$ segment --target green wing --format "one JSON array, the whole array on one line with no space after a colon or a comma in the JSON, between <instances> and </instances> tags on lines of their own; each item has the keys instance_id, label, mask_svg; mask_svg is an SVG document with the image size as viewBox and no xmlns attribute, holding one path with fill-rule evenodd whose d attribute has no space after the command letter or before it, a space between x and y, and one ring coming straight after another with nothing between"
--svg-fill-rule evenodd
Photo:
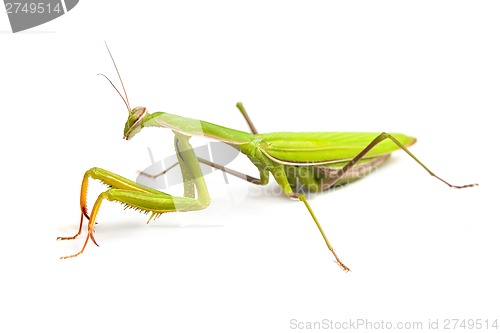
<instances>
[{"instance_id":1,"label":"green wing","mask_svg":"<svg viewBox=\"0 0 500 333\"><path fill-rule=\"evenodd\" d=\"M350 132L277 132L278 133L260 134L254 136L263 141L259 148L270 157L284 163L289 162L309 163L318 164L324 164L351 159L357 155L377 137L380 133ZM400 149L395 143L390 140L384 140L377 145L365 155L365 158L375 157L388 154L393 151ZM417 139L403 134L394 133L390 133L393 137L405 146L411 146Z\"/></svg>"}]
</instances>

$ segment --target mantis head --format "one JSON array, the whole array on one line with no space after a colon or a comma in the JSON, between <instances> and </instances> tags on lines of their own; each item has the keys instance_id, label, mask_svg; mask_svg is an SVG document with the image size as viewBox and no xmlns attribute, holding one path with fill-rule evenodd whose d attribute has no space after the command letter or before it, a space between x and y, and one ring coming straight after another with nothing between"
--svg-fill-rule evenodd
<instances>
[{"instance_id":1,"label":"mantis head","mask_svg":"<svg viewBox=\"0 0 500 333\"><path fill-rule=\"evenodd\" d=\"M132 109L130 108L127 96L125 91L125 98L123 96L109 78L103 74L97 74L106 78L113 87L118 93L124 102L127 109L129 115L127 120L125 124L124 133L124 139L129 140L137 133L142 129L142 121L145 115L147 115L147 111L145 107L139 106L141 107L136 107Z\"/></svg>"},{"instance_id":2,"label":"mantis head","mask_svg":"<svg viewBox=\"0 0 500 333\"><path fill-rule=\"evenodd\" d=\"M147 115L147 111L146 107L136 107L129 111L129 116L125 124L124 133L124 139L129 140L137 133L142 129L142 121L145 115Z\"/></svg>"},{"instance_id":3,"label":"mantis head","mask_svg":"<svg viewBox=\"0 0 500 333\"><path fill-rule=\"evenodd\" d=\"M145 107L136 107L131 110L130 105L128 98L122 79L112 55L106 42L105 44L107 49L114 66L118 75L123 90L124 96L121 93L109 78L105 75L100 73L98 75L105 77L119 95L123 101L127 109L129 115L124 129L124 139L129 140L142 129L143 125L142 125L144 117L147 115L147 111Z\"/></svg>"}]
</instances>

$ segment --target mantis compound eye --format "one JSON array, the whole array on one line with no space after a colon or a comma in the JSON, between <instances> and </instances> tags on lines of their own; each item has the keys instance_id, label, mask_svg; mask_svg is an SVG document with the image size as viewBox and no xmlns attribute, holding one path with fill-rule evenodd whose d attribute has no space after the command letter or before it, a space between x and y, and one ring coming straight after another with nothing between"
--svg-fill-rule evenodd
<instances>
[{"instance_id":1,"label":"mantis compound eye","mask_svg":"<svg viewBox=\"0 0 500 333\"><path fill-rule=\"evenodd\" d=\"M130 111L130 118L137 117L135 118L140 118L145 114L146 110L146 108L141 106L142 107L136 107Z\"/></svg>"},{"instance_id":2,"label":"mantis compound eye","mask_svg":"<svg viewBox=\"0 0 500 333\"><path fill-rule=\"evenodd\" d=\"M128 120L127 121L125 125L124 134L124 138L128 140L140 130L140 125L143 119L147 112L146 108L144 107L135 107L130 111Z\"/></svg>"}]
</instances>

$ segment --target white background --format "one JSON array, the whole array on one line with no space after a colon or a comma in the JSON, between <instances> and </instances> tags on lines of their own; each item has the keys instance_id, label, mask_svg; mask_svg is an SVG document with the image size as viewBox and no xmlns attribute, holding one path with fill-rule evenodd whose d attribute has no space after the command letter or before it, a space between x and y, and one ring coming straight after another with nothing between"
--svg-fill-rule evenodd
<instances>
[{"instance_id":1,"label":"white background","mask_svg":"<svg viewBox=\"0 0 500 333\"><path fill-rule=\"evenodd\" d=\"M161 2L81 1L71 12L51 22L22 33L11 34L6 14L0 14L0 81L2 176L0 263L0 331L99 332L126 329L144 332L290 332L290 319L303 321L366 319L374 322L423 321L451 318L493 319L499 315L499 275L498 148L496 116L500 107L500 5L495 1L308 1L207 1ZM105 73L118 82L103 41L108 42L125 82L131 104L205 120L237 129L247 129L234 104L243 100L259 131L399 131L419 138L412 151L437 174L455 184L479 182L477 189L452 190L434 179L403 153L397 153L388 164L366 179L339 190L311 196L310 202L334 248L352 272L346 275L337 266L303 205L278 195L276 182L261 190L236 179L225 185L219 172L207 177L213 205L203 212L166 214L148 226L144 215L104 202L95 233L99 248L90 243L82 257L63 261L58 257L79 251L84 239L57 243L56 236L74 234L79 221L79 198L82 175L96 165L135 179L137 170L149 166L148 146L157 160L173 153L172 134L165 130L146 130L128 143L121 138L127 113L117 94L98 73ZM242 157L232 166L255 176L258 172ZM92 183L90 205L102 188ZM168 192L182 193L180 187Z\"/></svg>"}]
</instances>

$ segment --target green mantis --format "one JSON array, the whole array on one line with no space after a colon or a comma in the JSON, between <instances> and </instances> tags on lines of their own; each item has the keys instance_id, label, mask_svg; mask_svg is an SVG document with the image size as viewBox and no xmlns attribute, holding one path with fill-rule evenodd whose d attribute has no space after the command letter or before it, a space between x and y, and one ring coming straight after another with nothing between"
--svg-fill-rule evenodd
<instances>
[{"instance_id":1,"label":"green mantis","mask_svg":"<svg viewBox=\"0 0 500 333\"><path fill-rule=\"evenodd\" d=\"M169 129L174 133L174 146L183 178L184 196L174 196L139 184L106 170L98 168L88 169L83 178L80 197L81 218L78 232L73 237L58 237L62 240L74 239L82 233L83 217L88 219L87 235L83 246L79 252L62 258L76 257L82 253L90 240L97 245L94 235L96 217L103 201L114 201L149 214L149 220L154 219L167 212L193 211L205 209L210 203L209 193L199 163L204 163L227 172L257 185L267 185L271 174L288 198L300 200L305 205L338 265L345 271L349 271L348 267L342 263L330 243L304 194L297 192L299 187L312 192L317 192L359 179L382 164L393 151L400 149L405 152L431 175L451 187L458 188L471 187L478 184L455 186L438 177L407 149L417 140L404 134L389 133L333 132L282 132L262 134L258 133L242 104L238 102L237 107L247 122L251 132L246 132L228 128L207 122L162 112L149 113L145 107L131 108L119 73L116 68L124 93L123 97L112 81L103 75L120 95L127 108L128 116L124 130L124 139L130 140L142 130L149 127L157 127ZM246 155L259 171L260 178L254 178L197 157L189 141L191 136L199 136L220 141L237 148L240 152ZM86 201L89 178L98 179L110 188L99 195L89 214ZM108 49L112 62L116 65Z\"/></svg>"}]
</instances>

